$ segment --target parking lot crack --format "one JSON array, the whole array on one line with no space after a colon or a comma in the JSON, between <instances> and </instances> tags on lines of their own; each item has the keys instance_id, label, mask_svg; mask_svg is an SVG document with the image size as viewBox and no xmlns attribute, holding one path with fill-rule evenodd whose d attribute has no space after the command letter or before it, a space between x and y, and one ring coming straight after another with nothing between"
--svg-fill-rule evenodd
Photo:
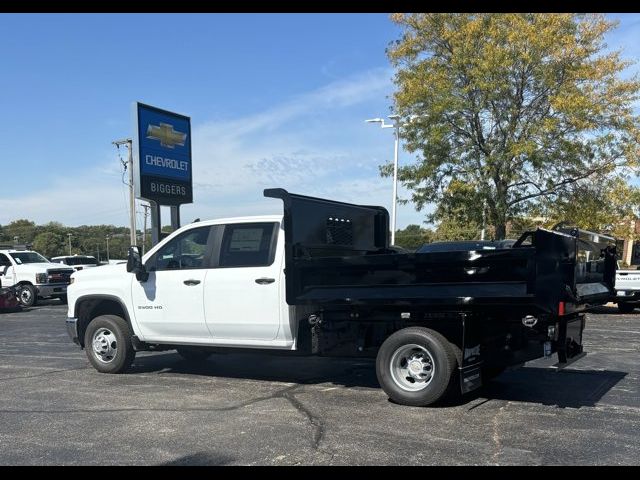
<instances>
[{"instance_id":1,"label":"parking lot crack","mask_svg":"<svg viewBox=\"0 0 640 480\"><path fill-rule=\"evenodd\" d=\"M296 410L306 416L310 424L314 427L313 446L314 450L319 450L319 446L324 437L325 431L325 427L324 423L320 417L312 413L301 401L297 399L292 391L285 391L282 395Z\"/></svg>"},{"instance_id":2,"label":"parking lot crack","mask_svg":"<svg viewBox=\"0 0 640 480\"><path fill-rule=\"evenodd\" d=\"M499 418L506 408L510 402L507 402L500 407L494 416L492 422L493 429L492 438L495 446L495 450L491 458L492 462L496 465L499 465L498 458L502 452L503 448L502 441L500 437L499 427L500 423Z\"/></svg>"}]
</instances>

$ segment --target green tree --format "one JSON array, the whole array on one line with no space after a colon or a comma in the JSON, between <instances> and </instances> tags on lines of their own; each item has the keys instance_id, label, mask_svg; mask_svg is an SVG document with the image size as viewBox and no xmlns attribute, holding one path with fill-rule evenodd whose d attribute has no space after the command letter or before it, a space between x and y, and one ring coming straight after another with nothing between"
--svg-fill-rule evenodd
<instances>
[{"instance_id":1,"label":"green tree","mask_svg":"<svg viewBox=\"0 0 640 480\"><path fill-rule=\"evenodd\" d=\"M18 237L18 243L24 244L25 243L32 243L36 235L36 224L32 221L25 219L20 219L11 222L3 228L3 234L8 242L13 242L15 237Z\"/></svg>"},{"instance_id":2,"label":"green tree","mask_svg":"<svg viewBox=\"0 0 640 480\"><path fill-rule=\"evenodd\" d=\"M433 230L421 228L419 225L411 224L404 229L397 230L395 237L395 244L410 250L414 250L426 243L431 243L434 237Z\"/></svg>"},{"instance_id":3,"label":"green tree","mask_svg":"<svg viewBox=\"0 0 640 480\"><path fill-rule=\"evenodd\" d=\"M551 226L556 223L565 222L589 230L604 233L608 233L618 238L638 238L635 229L635 222L640 212L640 188L628 184L623 178L600 178L596 181L578 182L573 185L569 193L561 197L556 198L550 197L545 203L540 206L540 216L544 218L544 226Z\"/></svg>"},{"instance_id":4,"label":"green tree","mask_svg":"<svg viewBox=\"0 0 640 480\"><path fill-rule=\"evenodd\" d=\"M65 238L60 234L53 231L46 231L38 234L33 241L33 249L42 254L50 258L56 256L64 254L65 248Z\"/></svg>"},{"instance_id":5,"label":"green tree","mask_svg":"<svg viewBox=\"0 0 640 480\"><path fill-rule=\"evenodd\" d=\"M472 240L476 240L480 238L481 225L460 221L458 217L452 216L452 217L443 219L437 226L434 236L434 240L439 241ZM492 232L488 232L485 238L490 239L493 237Z\"/></svg>"},{"instance_id":6,"label":"green tree","mask_svg":"<svg viewBox=\"0 0 640 480\"><path fill-rule=\"evenodd\" d=\"M638 167L640 131L638 117L633 114L633 103L638 97L640 83L637 78L621 79L618 75L630 64L621 59L619 51L605 52L604 35L615 27L615 23L594 14L394 14L392 18L403 30L401 38L390 45L387 54L396 68L394 105L404 124L401 134L409 151L419 153L418 163L400 169L399 178L412 192L411 199L419 210L433 201L443 215L452 203L462 205L477 223L485 207L487 220L494 228L496 238L504 239L508 222L515 217L525 215L548 197L557 198L570 191L574 183L597 176L613 177ZM391 173L390 165L380 167L384 176Z\"/></svg>"}]
</instances>

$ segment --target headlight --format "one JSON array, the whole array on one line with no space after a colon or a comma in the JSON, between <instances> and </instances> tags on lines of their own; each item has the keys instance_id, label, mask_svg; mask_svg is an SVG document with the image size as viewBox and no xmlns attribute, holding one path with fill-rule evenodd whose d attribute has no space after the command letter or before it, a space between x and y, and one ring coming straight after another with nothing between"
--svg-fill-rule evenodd
<instances>
[{"instance_id":1,"label":"headlight","mask_svg":"<svg viewBox=\"0 0 640 480\"><path fill-rule=\"evenodd\" d=\"M47 283L47 274L45 273L37 273L36 276L36 283L38 284Z\"/></svg>"}]
</instances>

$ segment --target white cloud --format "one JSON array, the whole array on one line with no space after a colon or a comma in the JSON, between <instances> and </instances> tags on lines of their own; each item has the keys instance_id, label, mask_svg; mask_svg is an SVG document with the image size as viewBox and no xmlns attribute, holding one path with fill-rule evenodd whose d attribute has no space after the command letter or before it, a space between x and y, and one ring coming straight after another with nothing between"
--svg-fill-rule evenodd
<instances>
[{"instance_id":1,"label":"white cloud","mask_svg":"<svg viewBox=\"0 0 640 480\"><path fill-rule=\"evenodd\" d=\"M377 166L387 160L383 155L391 155L392 140L364 123L363 110L369 116L378 116L387 108L385 95L391 92L392 71L387 68L379 68L336 81L303 95L296 96L265 111L239 118L226 119L220 118L193 127L194 177L194 204L182 206L182 219L206 218L281 212L280 202L262 197L263 188L282 187L294 192L365 204L390 204L390 199L384 200L386 190L390 198L390 179L379 178ZM101 223L128 224L126 187L122 186L117 156L114 152L100 167L57 179L48 189L23 195L17 198L0 198L0 224L19 218L29 218L39 223L55 220L70 226Z\"/></svg>"}]
</instances>

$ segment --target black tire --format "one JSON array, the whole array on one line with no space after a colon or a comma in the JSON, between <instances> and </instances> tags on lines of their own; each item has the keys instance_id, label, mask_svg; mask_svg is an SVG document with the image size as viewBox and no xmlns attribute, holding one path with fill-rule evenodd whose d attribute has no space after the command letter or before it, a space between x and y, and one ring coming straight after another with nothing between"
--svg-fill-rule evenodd
<instances>
[{"instance_id":1,"label":"black tire","mask_svg":"<svg viewBox=\"0 0 640 480\"><path fill-rule=\"evenodd\" d=\"M457 368L456 349L442 334L430 329L421 327L409 327L396 332L386 339L380 348L376 360L376 375L381 386L390 399L400 404L412 406L426 406L434 403L446 396L453 390ZM415 391L409 391L401 385L402 380L394 379L394 367L402 356L399 352L404 348L409 348L408 345L417 345L426 351L432 359L432 373L429 381L422 389ZM408 375L403 383L407 386L411 385L411 379Z\"/></svg>"},{"instance_id":2,"label":"black tire","mask_svg":"<svg viewBox=\"0 0 640 480\"><path fill-rule=\"evenodd\" d=\"M37 294L36 290L34 286L30 284L23 284L19 286L18 293L18 297L20 302L22 306L27 307L31 307L36 305L37 301Z\"/></svg>"},{"instance_id":3,"label":"black tire","mask_svg":"<svg viewBox=\"0 0 640 480\"><path fill-rule=\"evenodd\" d=\"M178 354L186 361L195 363L204 361L211 356L212 352L207 350L203 348L195 347L180 347L176 349Z\"/></svg>"},{"instance_id":4,"label":"black tire","mask_svg":"<svg viewBox=\"0 0 640 480\"><path fill-rule=\"evenodd\" d=\"M84 343L86 354L90 362L98 372L112 374L121 373L127 370L132 363L135 357L135 351L131 340L132 334L131 329L127 322L121 317L114 315L103 315L95 318L89 323L85 332ZM100 335L95 339L104 346L102 351L106 354L101 357L96 351L93 344L94 338L96 334ZM111 346L110 351L106 345ZM110 352L114 353L110 356Z\"/></svg>"},{"instance_id":5,"label":"black tire","mask_svg":"<svg viewBox=\"0 0 640 480\"><path fill-rule=\"evenodd\" d=\"M633 312L636 306L636 305L628 303L618 303L618 309L620 313L628 314Z\"/></svg>"}]
</instances>

